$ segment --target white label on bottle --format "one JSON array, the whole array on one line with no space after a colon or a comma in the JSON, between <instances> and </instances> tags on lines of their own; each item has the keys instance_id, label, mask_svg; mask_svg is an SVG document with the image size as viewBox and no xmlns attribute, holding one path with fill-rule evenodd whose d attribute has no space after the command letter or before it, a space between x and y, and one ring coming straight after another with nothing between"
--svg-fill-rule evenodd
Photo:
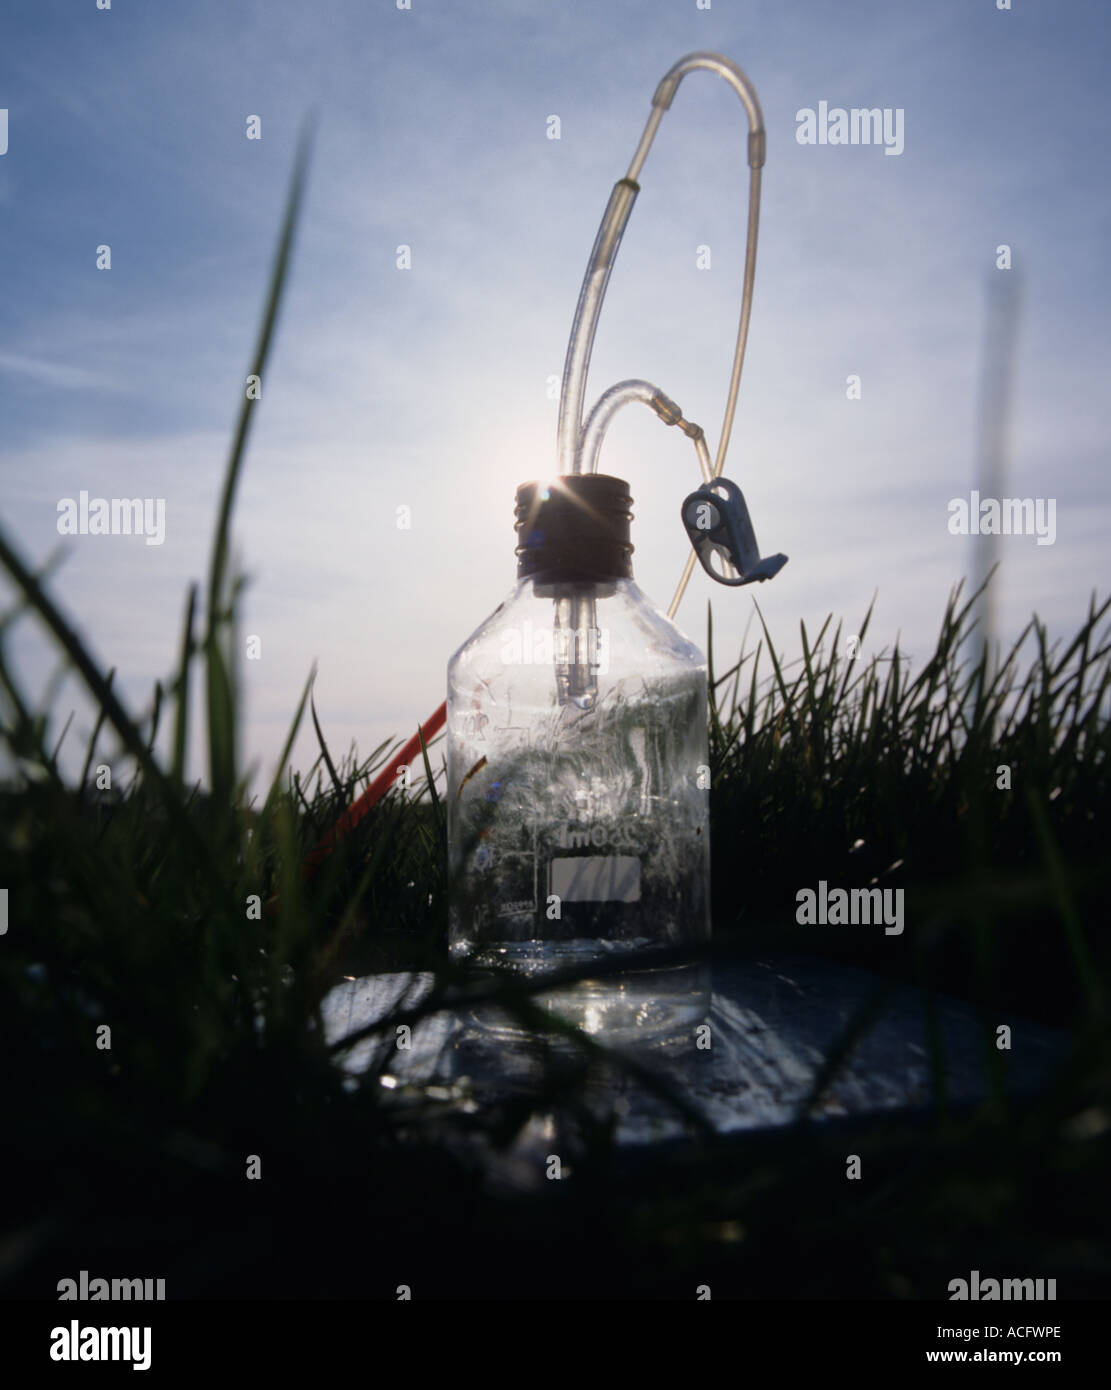
<instances>
[{"instance_id":1,"label":"white label on bottle","mask_svg":"<svg viewBox=\"0 0 1111 1390\"><path fill-rule=\"evenodd\" d=\"M584 856L552 859L550 869L550 892L566 902L598 901L638 902L641 895L641 860L635 856Z\"/></svg>"}]
</instances>

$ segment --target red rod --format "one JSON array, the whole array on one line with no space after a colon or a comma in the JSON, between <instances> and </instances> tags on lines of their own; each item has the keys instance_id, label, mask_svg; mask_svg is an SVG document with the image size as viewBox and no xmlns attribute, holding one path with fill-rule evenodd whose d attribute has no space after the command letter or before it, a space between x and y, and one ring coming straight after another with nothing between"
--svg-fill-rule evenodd
<instances>
[{"instance_id":1,"label":"red rod","mask_svg":"<svg viewBox=\"0 0 1111 1390\"><path fill-rule=\"evenodd\" d=\"M370 811L385 794L393 783L400 768L411 763L420 753L422 736L426 746L446 723L446 701L434 713L392 759L364 792L336 821L314 849L305 857L302 867L303 878L307 878L332 851L336 842L351 831Z\"/></svg>"}]
</instances>

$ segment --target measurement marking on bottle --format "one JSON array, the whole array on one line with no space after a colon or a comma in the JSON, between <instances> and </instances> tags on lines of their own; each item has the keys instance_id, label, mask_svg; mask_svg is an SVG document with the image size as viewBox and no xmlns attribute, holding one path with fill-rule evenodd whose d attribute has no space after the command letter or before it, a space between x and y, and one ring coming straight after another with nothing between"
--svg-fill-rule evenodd
<instances>
[{"instance_id":1,"label":"measurement marking on bottle","mask_svg":"<svg viewBox=\"0 0 1111 1390\"><path fill-rule=\"evenodd\" d=\"M609 843L610 835L606 825L599 823L592 826L579 826L563 825L560 830L558 841L561 848L570 849L593 847L602 848Z\"/></svg>"},{"instance_id":2,"label":"measurement marking on bottle","mask_svg":"<svg viewBox=\"0 0 1111 1390\"><path fill-rule=\"evenodd\" d=\"M553 858L550 865L549 892L558 896L564 902L599 901L638 902L641 896L641 860L634 856L584 856L571 858Z\"/></svg>"},{"instance_id":3,"label":"measurement marking on bottle","mask_svg":"<svg viewBox=\"0 0 1111 1390\"><path fill-rule=\"evenodd\" d=\"M496 916L500 918L504 917L526 915L535 915L537 903L526 899L507 902L497 906Z\"/></svg>"},{"instance_id":4,"label":"measurement marking on bottle","mask_svg":"<svg viewBox=\"0 0 1111 1390\"><path fill-rule=\"evenodd\" d=\"M627 819L599 822L589 825L566 823L560 826L556 842L561 849L607 848L612 849L644 849L645 832L642 817L632 817Z\"/></svg>"}]
</instances>

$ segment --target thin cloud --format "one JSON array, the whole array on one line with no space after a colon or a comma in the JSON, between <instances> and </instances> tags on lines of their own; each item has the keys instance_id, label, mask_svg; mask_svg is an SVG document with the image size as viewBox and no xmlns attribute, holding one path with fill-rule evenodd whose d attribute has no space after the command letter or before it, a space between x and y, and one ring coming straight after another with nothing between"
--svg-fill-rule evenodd
<instances>
[{"instance_id":1,"label":"thin cloud","mask_svg":"<svg viewBox=\"0 0 1111 1390\"><path fill-rule=\"evenodd\" d=\"M10 353L0 352L0 372L5 372L52 390L115 392L125 392L129 389L126 383L118 378L83 367Z\"/></svg>"}]
</instances>

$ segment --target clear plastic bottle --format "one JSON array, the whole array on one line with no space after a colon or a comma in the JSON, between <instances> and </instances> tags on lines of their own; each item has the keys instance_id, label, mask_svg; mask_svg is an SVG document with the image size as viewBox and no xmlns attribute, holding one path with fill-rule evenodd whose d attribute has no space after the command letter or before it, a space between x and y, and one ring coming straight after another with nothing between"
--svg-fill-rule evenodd
<instances>
[{"instance_id":1,"label":"clear plastic bottle","mask_svg":"<svg viewBox=\"0 0 1111 1390\"><path fill-rule=\"evenodd\" d=\"M507 597L452 657L447 673L448 823L451 880L451 954L489 968L508 968L528 977L666 947L679 955L658 967L645 965L545 991L536 1002L609 1042L682 1033L705 1018L709 1004L709 966L692 958L709 940L709 867L707 673L704 656L645 596L632 580L628 485L605 475L585 474L518 488L518 581ZM486 1027L513 1033L518 1030L505 1011L488 1009L475 1017Z\"/></svg>"}]
</instances>

